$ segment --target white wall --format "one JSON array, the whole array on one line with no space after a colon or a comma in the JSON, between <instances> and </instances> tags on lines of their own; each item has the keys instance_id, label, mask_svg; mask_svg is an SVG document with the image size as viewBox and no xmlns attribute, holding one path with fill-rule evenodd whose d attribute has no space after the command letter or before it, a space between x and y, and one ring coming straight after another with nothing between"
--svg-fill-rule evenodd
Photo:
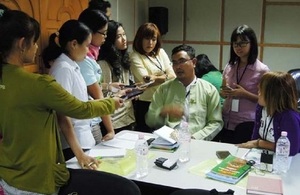
<instances>
[{"instance_id":1,"label":"white wall","mask_svg":"<svg viewBox=\"0 0 300 195\"><path fill-rule=\"evenodd\" d=\"M168 26L169 32L163 36L164 43L163 46L167 53L170 55L172 49L179 44L184 43L192 45L196 50L197 54L204 53L208 55L213 63L218 67L222 69L227 63L229 56L229 42L232 31L235 27L242 24L246 24L252 27L256 33L260 47L259 59L268 65L271 70L276 70L287 71L291 69L300 67L300 27L299 23L300 19L300 0L109 0L112 5L112 19L122 22L126 31L129 43L132 43L136 31L139 26L148 20L148 7L161 6L168 8L169 16ZM287 2L295 2L296 5L288 4L283 4Z\"/></svg>"},{"instance_id":2,"label":"white wall","mask_svg":"<svg viewBox=\"0 0 300 195\"><path fill-rule=\"evenodd\" d=\"M172 48L177 45L179 41L190 44L195 47L197 54L206 53L215 65L223 68L227 62L229 57L229 41L232 30L237 26L242 24L246 24L250 26L255 30L260 46L259 50L264 52L262 52L261 60L269 66L273 70L287 71L290 69L300 67L300 27L299 23L300 19L300 5L292 6L291 4L287 5L280 4L272 5L267 3L274 2L300 2L300 0L271 0L265 1L266 5L265 16L265 21L263 21L263 4L264 0L170 0L148 0L150 6L163 6L169 8L169 31L163 38L168 42L163 45L169 55ZM222 1L224 4L224 25L222 30ZM184 2L186 2L186 12L184 9ZM186 21L184 21L184 14L186 14ZM184 31L186 31L186 36L184 37Z\"/></svg>"}]
</instances>

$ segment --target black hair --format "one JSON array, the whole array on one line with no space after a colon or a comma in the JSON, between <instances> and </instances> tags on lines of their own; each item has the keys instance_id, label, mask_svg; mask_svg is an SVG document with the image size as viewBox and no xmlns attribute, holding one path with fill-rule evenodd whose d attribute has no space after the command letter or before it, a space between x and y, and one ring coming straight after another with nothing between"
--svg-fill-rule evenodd
<instances>
[{"instance_id":1,"label":"black hair","mask_svg":"<svg viewBox=\"0 0 300 195\"><path fill-rule=\"evenodd\" d=\"M198 78L200 78L204 75L210 72L211 71L218 71L218 70L212 63L206 54L200 54L196 56L197 60L195 67L195 73Z\"/></svg>"},{"instance_id":2,"label":"black hair","mask_svg":"<svg viewBox=\"0 0 300 195\"><path fill-rule=\"evenodd\" d=\"M96 9L101 11L105 13L107 12L107 8L111 8L111 5L109 1L99 0L90 0L88 7L88 9Z\"/></svg>"},{"instance_id":3,"label":"black hair","mask_svg":"<svg viewBox=\"0 0 300 195\"><path fill-rule=\"evenodd\" d=\"M195 57L195 49L192 47L188 45L182 44L184 45L180 45L174 48L173 48L172 52L172 56L177 53L181 51L184 51L189 55L190 59L196 58Z\"/></svg>"},{"instance_id":4,"label":"black hair","mask_svg":"<svg viewBox=\"0 0 300 195\"><path fill-rule=\"evenodd\" d=\"M255 33L253 29L246 25L241 25L234 29L233 33L232 31L231 39L230 56L229 64L235 64L235 63L240 61L240 59L235 53L233 47L233 42L236 42L239 37L242 41L250 41L250 49L248 59L248 64L254 64L258 56L258 47L257 38Z\"/></svg>"},{"instance_id":5,"label":"black hair","mask_svg":"<svg viewBox=\"0 0 300 195\"><path fill-rule=\"evenodd\" d=\"M101 29L108 23L108 19L104 12L103 12L99 10L85 9L86 10L82 11L78 19L79 21L83 23L90 28L90 30L94 33L95 33L100 29Z\"/></svg>"},{"instance_id":6,"label":"black hair","mask_svg":"<svg viewBox=\"0 0 300 195\"><path fill-rule=\"evenodd\" d=\"M5 11L10 10L8 7L1 3L0 4L0 18L1 16L4 12Z\"/></svg>"},{"instance_id":7,"label":"black hair","mask_svg":"<svg viewBox=\"0 0 300 195\"><path fill-rule=\"evenodd\" d=\"M112 66L114 75L115 75L119 78L121 74L122 70L121 67L122 67L127 70L131 69L130 68L129 55L127 49L119 51L115 46L115 44L117 33L117 31L119 27L123 27L121 23L112 20L108 22L108 28L107 37L105 42L101 47L101 51L99 56L99 60L104 60L106 61Z\"/></svg>"},{"instance_id":8,"label":"black hair","mask_svg":"<svg viewBox=\"0 0 300 195\"><path fill-rule=\"evenodd\" d=\"M40 35L40 26L38 22L36 20L25 13L21 11L15 10L5 10L0 19L0 74L0 80L2 77L2 66L5 62L6 64L6 59L12 50L13 48L14 43L16 40L24 37L26 45L30 45L32 41L36 43Z\"/></svg>"},{"instance_id":9,"label":"black hair","mask_svg":"<svg viewBox=\"0 0 300 195\"><path fill-rule=\"evenodd\" d=\"M88 37L91 33L90 29L84 24L80 22L77 20L67 20L61 27L58 32L59 33L54 33L50 35L49 40L49 44L43 51L42 56L44 63L45 67L50 68L50 63L58 57L63 53L68 54L69 52L66 47L68 42L75 40L79 43L77 44L82 44ZM58 37L58 45L55 39L56 37Z\"/></svg>"}]
</instances>

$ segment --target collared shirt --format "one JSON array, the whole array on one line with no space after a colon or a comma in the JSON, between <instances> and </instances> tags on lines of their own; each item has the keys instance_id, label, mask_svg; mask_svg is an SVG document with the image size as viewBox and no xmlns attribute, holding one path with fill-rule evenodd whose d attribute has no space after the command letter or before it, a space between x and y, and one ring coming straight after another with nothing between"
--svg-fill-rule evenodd
<instances>
[{"instance_id":1,"label":"collared shirt","mask_svg":"<svg viewBox=\"0 0 300 195\"><path fill-rule=\"evenodd\" d=\"M221 112L221 107L220 103L219 94L217 90L213 85L208 82L198 78L191 84L190 88L189 103L188 102L189 110L188 119L189 130L195 139L211 140L221 131L223 124ZM176 127L181 121L181 119L173 118L169 116L165 117L161 117L160 113L162 109L165 105L170 105L179 106L184 104L185 100L186 93L186 89L182 83L176 78L168 81L160 85L154 94L147 114L146 115L146 123L151 127L155 128L159 128L166 125L172 128Z\"/></svg>"},{"instance_id":2,"label":"collared shirt","mask_svg":"<svg viewBox=\"0 0 300 195\"><path fill-rule=\"evenodd\" d=\"M197 79L196 76L195 76L192 82L187 86L186 86L185 90L186 88L186 94L184 108L184 114L183 119L184 121L188 121L189 119L189 108L190 94L191 86L196 83L197 80L195 79Z\"/></svg>"},{"instance_id":3,"label":"collared shirt","mask_svg":"<svg viewBox=\"0 0 300 195\"><path fill-rule=\"evenodd\" d=\"M132 73L134 77L135 82L144 82L143 77L147 75L157 75L159 76L164 74L164 72L170 76L175 76L174 70L170 64L170 61L168 56L166 52L161 48L160 47L159 54L155 57L160 61L161 69L154 65L152 61L144 55L142 55L134 50L130 55L130 60L131 64L130 68ZM150 102L154 93L159 85L155 86L147 87L143 94L139 95L139 100L143 101L147 101Z\"/></svg>"},{"instance_id":4,"label":"collared shirt","mask_svg":"<svg viewBox=\"0 0 300 195\"><path fill-rule=\"evenodd\" d=\"M225 129L234 130L237 125L243 122L250 121L254 121L255 117L255 108L257 103L245 98L239 98L238 113L231 110L233 98L231 97L227 97L224 102L222 114L223 114L224 125ZM249 65L238 70L238 74L240 78L238 78L239 84L246 90L254 94L258 95L258 84L260 80L264 73L269 71L269 67L258 60L253 64L249 64ZM228 85L233 88L233 83L237 83L237 70L238 66L237 64L231 65L232 64L227 64L223 72L223 78L226 79Z\"/></svg>"},{"instance_id":5,"label":"collared shirt","mask_svg":"<svg viewBox=\"0 0 300 195\"><path fill-rule=\"evenodd\" d=\"M54 62L54 63L50 70L50 75L54 76L57 82L61 84L62 87L77 98L82 101L88 101L88 97L87 88L84 80L80 72L80 68L77 63L64 54L61 54ZM70 118L75 131L77 137L80 144L83 149L88 149L95 145L95 140L93 137L91 130L91 119L80 119ZM63 136L61 136L62 145L64 149L69 147L69 146Z\"/></svg>"}]
</instances>

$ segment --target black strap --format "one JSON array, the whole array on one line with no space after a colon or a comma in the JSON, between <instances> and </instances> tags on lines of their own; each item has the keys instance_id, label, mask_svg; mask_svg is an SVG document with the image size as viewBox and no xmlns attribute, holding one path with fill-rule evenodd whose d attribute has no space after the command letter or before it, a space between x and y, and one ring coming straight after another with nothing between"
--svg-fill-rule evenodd
<instances>
[{"instance_id":1,"label":"black strap","mask_svg":"<svg viewBox=\"0 0 300 195\"><path fill-rule=\"evenodd\" d=\"M160 71L162 71L165 75L166 73L167 72L163 70L162 65L157 57L155 55L154 57L158 63L158 66L147 54L146 56Z\"/></svg>"},{"instance_id":2,"label":"black strap","mask_svg":"<svg viewBox=\"0 0 300 195\"><path fill-rule=\"evenodd\" d=\"M238 73L239 71L238 72L239 66L240 65L237 66L236 73L236 80L237 84L239 84L243 77L245 72L246 72L246 70L248 66L248 64L247 64L244 70L243 71L243 72L240 78L239 77Z\"/></svg>"},{"instance_id":3,"label":"black strap","mask_svg":"<svg viewBox=\"0 0 300 195\"><path fill-rule=\"evenodd\" d=\"M263 139L266 140L267 136L268 130L273 120L273 116L272 116L268 124L269 125L266 125L267 119L268 118L265 119L264 124L263 135Z\"/></svg>"}]
</instances>

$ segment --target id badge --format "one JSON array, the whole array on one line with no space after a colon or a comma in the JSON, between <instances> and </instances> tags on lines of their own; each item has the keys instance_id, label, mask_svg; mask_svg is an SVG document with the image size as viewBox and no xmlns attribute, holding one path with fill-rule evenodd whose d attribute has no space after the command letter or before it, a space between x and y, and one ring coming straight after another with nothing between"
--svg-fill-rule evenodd
<instances>
[{"instance_id":1,"label":"id badge","mask_svg":"<svg viewBox=\"0 0 300 195\"><path fill-rule=\"evenodd\" d=\"M239 99L232 99L231 110L231 111L236 112L240 111L239 110Z\"/></svg>"}]
</instances>

